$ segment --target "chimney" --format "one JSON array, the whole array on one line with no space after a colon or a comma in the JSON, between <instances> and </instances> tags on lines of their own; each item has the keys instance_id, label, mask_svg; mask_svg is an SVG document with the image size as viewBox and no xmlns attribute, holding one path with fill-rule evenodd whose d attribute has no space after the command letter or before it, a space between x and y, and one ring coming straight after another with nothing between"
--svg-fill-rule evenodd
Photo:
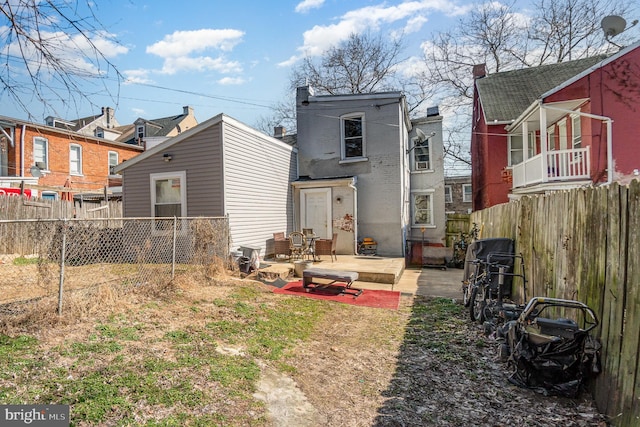
<instances>
[{"instance_id":1,"label":"chimney","mask_svg":"<svg viewBox=\"0 0 640 427\"><path fill-rule=\"evenodd\" d=\"M310 86L302 86L297 88L296 93L296 102L297 106L301 106L299 105L305 106L309 105L309 97L313 96L314 95L314 91L312 87Z\"/></svg>"},{"instance_id":2,"label":"chimney","mask_svg":"<svg viewBox=\"0 0 640 427\"><path fill-rule=\"evenodd\" d=\"M102 112L104 116L106 113L106 128L110 128L114 127L112 121L113 123L114 116L114 112L113 108L109 107L102 107Z\"/></svg>"},{"instance_id":3,"label":"chimney","mask_svg":"<svg viewBox=\"0 0 640 427\"><path fill-rule=\"evenodd\" d=\"M183 106L183 115L187 116L188 115L193 115L193 108L189 106Z\"/></svg>"},{"instance_id":4,"label":"chimney","mask_svg":"<svg viewBox=\"0 0 640 427\"><path fill-rule=\"evenodd\" d=\"M473 78L475 79L482 78L486 76L486 63L481 63L483 64L478 64L473 66Z\"/></svg>"},{"instance_id":5,"label":"chimney","mask_svg":"<svg viewBox=\"0 0 640 427\"><path fill-rule=\"evenodd\" d=\"M282 138L284 137L286 133L286 129L282 126L275 126L274 129L274 137L277 138Z\"/></svg>"}]
</instances>

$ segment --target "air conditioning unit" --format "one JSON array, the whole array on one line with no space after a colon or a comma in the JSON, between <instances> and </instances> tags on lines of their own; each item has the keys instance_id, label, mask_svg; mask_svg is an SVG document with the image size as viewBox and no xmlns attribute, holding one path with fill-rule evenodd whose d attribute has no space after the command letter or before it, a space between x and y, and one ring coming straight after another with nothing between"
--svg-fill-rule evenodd
<instances>
[{"instance_id":1,"label":"air conditioning unit","mask_svg":"<svg viewBox=\"0 0 640 427\"><path fill-rule=\"evenodd\" d=\"M419 170L425 170L429 168L428 162L416 162L416 169Z\"/></svg>"}]
</instances>

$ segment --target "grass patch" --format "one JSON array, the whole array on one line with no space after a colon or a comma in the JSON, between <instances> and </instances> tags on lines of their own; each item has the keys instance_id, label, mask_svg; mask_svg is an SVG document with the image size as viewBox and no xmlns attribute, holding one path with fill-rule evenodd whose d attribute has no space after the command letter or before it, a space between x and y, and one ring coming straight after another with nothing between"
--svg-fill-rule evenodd
<instances>
[{"instance_id":1,"label":"grass patch","mask_svg":"<svg viewBox=\"0 0 640 427\"><path fill-rule=\"evenodd\" d=\"M36 339L26 335L13 338L0 334L0 362L4 368L0 376L0 398L3 403L58 404L71 404L72 425L151 425L155 426L210 425L244 425L261 426L267 424L263 403L253 397L260 374L258 360L271 361L274 365L292 371L285 363L293 346L309 337L315 323L332 307L324 302L301 298L277 298L252 285L230 287L226 295L203 300L201 296L185 301L185 292L176 292L173 298L149 299L138 302L140 309L110 315L61 343L44 350ZM237 353L223 354L216 348L221 345L239 349Z\"/></svg>"}]
</instances>

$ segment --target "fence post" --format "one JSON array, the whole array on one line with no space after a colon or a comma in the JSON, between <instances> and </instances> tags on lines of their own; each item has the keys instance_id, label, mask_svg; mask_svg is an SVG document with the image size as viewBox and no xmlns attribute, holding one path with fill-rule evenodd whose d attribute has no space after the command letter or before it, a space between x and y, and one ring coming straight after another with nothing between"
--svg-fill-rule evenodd
<instances>
[{"instance_id":1,"label":"fence post","mask_svg":"<svg viewBox=\"0 0 640 427\"><path fill-rule=\"evenodd\" d=\"M175 215L174 217L173 232L172 253L172 263L171 274L171 278L172 282L174 280L175 272L175 266L176 250L176 246L177 224L177 218Z\"/></svg>"},{"instance_id":2,"label":"fence post","mask_svg":"<svg viewBox=\"0 0 640 427\"><path fill-rule=\"evenodd\" d=\"M63 286L64 282L65 265L66 247L66 240L67 224L67 220L64 218L62 226L62 243L60 261L59 291L58 310L58 315L62 315Z\"/></svg>"}]
</instances>

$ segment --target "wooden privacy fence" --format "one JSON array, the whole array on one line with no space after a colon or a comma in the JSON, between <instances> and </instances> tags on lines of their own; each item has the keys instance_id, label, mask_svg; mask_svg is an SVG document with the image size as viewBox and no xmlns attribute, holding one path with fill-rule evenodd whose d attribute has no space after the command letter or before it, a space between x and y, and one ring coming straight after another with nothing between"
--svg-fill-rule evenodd
<instances>
[{"instance_id":1,"label":"wooden privacy fence","mask_svg":"<svg viewBox=\"0 0 640 427\"><path fill-rule=\"evenodd\" d=\"M634 180L629 186L622 186L615 183L604 187L571 190L542 196L529 197L473 213L470 221L478 223L483 230L482 237L507 237L515 239L517 252L523 254L528 282L527 295L564 298L582 301L594 309L600 320L600 325L595 332L602 343L602 371L594 383L593 394L600 411L611 417L612 424L618 426L637 426L640 418L640 366L638 362L640 347L640 182ZM521 289L513 289L516 296L521 298Z\"/></svg>"},{"instance_id":2,"label":"wooden privacy fence","mask_svg":"<svg viewBox=\"0 0 640 427\"><path fill-rule=\"evenodd\" d=\"M122 202L118 201L98 202L99 203L74 201L54 200L31 200L19 196L7 195L0 195L0 220L43 219L62 219L77 218L86 219L109 218L118 218L122 217Z\"/></svg>"}]
</instances>

